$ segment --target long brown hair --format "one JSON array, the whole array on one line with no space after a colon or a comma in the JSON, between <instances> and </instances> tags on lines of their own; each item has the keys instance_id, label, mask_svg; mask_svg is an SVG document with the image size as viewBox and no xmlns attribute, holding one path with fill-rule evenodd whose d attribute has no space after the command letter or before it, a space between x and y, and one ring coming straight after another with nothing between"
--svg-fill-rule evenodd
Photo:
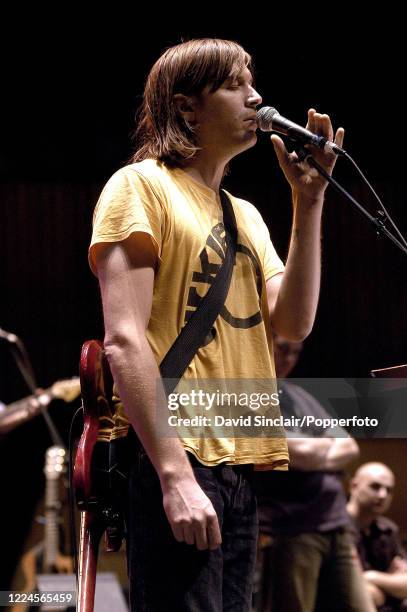
<instances>
[{"instance_id":1,"label":"long brown hair","mask_svg":"<svg viewBox=\"0 0 407 612\"><path fill-rule=\"evenodd\" d=\"M138 114L138 122L135 132L136 150L131 160L133 162L151 158L157 159L173 167L181 167L199 151L193 127L186 123L178 112L173 101L174 95L180 93L186 95L199 95L207 85L212 93L216 91L228 77L238 74L245 67L252 71L251 56L237 43L229 40L206 38L191 40L167 49L150 70L145 87L142 104Z\"/></svg>"}]
</instances>

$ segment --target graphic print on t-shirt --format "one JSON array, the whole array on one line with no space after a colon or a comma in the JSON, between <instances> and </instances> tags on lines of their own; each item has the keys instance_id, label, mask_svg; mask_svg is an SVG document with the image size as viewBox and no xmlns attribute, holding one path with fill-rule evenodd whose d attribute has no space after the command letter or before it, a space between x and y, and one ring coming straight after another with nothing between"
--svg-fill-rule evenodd
<instances>
[{"instance_id":1,"label":"graphic print on t-shirt","mask_svg":"<svg viewBox=\"0 0 407 612\"><path fill-rule=\"evenodd\" d=\"M226 247L225 235L225 231L223 223L219 223L212 228L211 233L208 237L206 243L199 256L201 267L201 271L194 271L192 277L192 284L189 289L187 307L185 314L185 323L187 321L198 306L205 294L207 289L202 285L211 285L220 267L224 260ZM262 321L262 317L260 309L252 315L245 317L239 317L230 312L224 303L219 316L231 326L235 328L246 329L256 326ZM260 266L256 258L250 249L243 244L237 243L237 258L239 253L248 257L255 270L257 291L260 303L262 287L262 278ZM203 345L205 346L211 342L215 335L216 331L213 327L207 336ZM212 252L216 253L220 259L221 263L214 263L209 260L209 254ZM201 288L200 292L197 290Z\"/></svg>"}]
</instances>

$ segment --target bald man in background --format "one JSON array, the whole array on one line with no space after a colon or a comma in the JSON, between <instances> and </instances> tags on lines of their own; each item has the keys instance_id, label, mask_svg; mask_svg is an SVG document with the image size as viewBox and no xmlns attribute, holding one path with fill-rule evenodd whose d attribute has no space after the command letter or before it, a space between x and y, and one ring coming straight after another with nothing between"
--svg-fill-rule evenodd
<instances>
[{"instance_id":1,"label":"bald man in background","mask_svg":"<svg viewBox=\"0 0 407 612\"><path fill-rule=\"evenodd\" d=\"M393 472L385 465L377 462L370 462L362 465L356 472L351 482L350 489L350 497L347 508L353 523L353 534L369 592L379 612L407 611L407 555L401 543L398 528L394 522L384 516L392 503L395 480Z\"/></svg>"}]
</instances>

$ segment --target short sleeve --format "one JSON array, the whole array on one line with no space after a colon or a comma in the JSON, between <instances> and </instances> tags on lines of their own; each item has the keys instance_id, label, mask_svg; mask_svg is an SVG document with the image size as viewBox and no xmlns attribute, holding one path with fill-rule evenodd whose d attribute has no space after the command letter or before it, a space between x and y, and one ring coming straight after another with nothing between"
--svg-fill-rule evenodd
<instances>
[{"instance_id":1,"label":"short sleeve","mask_svg":"<svg viewBox=\"0 0 407 612\"><path fill-rule=\"evenodd\" d=\"M279 273L284 272L284 265L282 261L278 255L275 249L271 240L269 231L267 227L263 221L262 221L264 237L265 250L264 251L263 267L265 279L266 281L274 276Z\"/></svg>"},{"instance_id":2,"label":"short sleeve","mask_svg":"<svg viewBox=\"0 0 407 612\"><path fill-rule=\"evenodd\" d=\"M89 263L92 270L96 275L96 268L94 258L94 248L96 244L119 242L127 238L134 232L143 232L150 235L157 249L158 257L161 253L162 235L162 207L152 187L146 178L130 167L125 167L114 174L105 186L96 205L93 217L93 228L91 242L89 249Z\"/></svg>"}]
</instances>

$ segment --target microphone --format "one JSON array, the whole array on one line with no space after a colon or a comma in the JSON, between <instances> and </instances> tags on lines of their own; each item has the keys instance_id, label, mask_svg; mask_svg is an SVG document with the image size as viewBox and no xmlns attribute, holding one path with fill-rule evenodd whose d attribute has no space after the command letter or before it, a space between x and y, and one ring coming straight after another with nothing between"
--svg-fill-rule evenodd
<instances>
[{"instance_id":1,"label":"microphone","mask_svg":"<svg viewBox=\"0 0 407 612\"><path fill-rule=\"evenodd\" d=\"M346 153L343 149L336 144L327 140L325 137L317 135L280 115L276 109L272 107L262 107L257 113L257 118L259 127L263 132L275 131L285 135L298 142L304 145L309 144L313 145L328 152L338 155L345 155Z\"/></svg>"}]
</instances>

